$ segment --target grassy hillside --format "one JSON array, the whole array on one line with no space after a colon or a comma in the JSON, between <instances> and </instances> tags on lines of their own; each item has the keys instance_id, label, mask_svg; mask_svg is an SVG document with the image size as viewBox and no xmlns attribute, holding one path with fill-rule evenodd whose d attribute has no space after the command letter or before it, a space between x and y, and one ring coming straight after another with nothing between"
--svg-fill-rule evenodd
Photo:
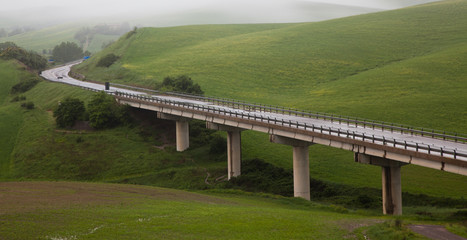
<instances>
[{"instance_id":1,"label":"grassy hillside","mask_svg":"<svg viewBox=\"0 0 467 240\"><path fill-rule=\"evenodd\" d=\"M458 132L467 133L467 82L464 78L467 74L467 33L464 28L467 24L467 1L451 0L398 10L315 23L268 25L218 25L139 29L136 34L123 38L76 69L91 79L141 85L150 87L169 75L187 74L200 84L208 95L293 107L306 110L320 111ZM380 171L378 167L354 164L352 153L321 146L312 146L310 152L311 165L310 170L312 176L323 180L355 186L380 187ZM437 196L464 196L467 185L466 177L413 166L403 167L403 190L415 193L426 193ZM266 135L247 131L243 133L243 159L261 158L287 169L292 168L290 147L269 144ZM100 58L111 52L121 56L120 60L109 68L99 68L94 65Z\"/></svg>"},{"instance_id":2,"label":"grassy hillside","mask_svg":"<svg viewBox=\"0 0 467 240\"><path fill-rule=\"evenodd\" d=\"M23 124L23 110L14 104L9 103L11 99L9 95L11 87L17 83L23 78L30 77L30 74L19 68L18 65L10 61L5 61L0 59L0 130L1 134L0 141L0 179L4 179L10 175L10 162L11 160L10 155L14 148L19 129Z\"/></svg>"}]
</instances>

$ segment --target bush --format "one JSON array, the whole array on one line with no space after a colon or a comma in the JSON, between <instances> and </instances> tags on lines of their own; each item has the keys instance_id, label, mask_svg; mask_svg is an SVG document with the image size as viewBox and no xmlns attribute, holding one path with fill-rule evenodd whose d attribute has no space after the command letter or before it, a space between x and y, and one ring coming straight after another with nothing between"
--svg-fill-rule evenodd
<instances>
[{"instance_id":1,"label":"bush","mask_svg":"<svg viewBox=\"0 0 467 240\"><path fill-rule=\"evenodd\" d=\"M99 92L92 98L88 105L89 119L91 127L98 129L112 128L120 124L126 124L131 122L128 106L122 106L118 104L112 96L108 95L104 92Z\"/></svg>"},{"instance_id":2,"label":"bush","mask_svg":"<svg viewBox=\"0 0 467 240\"><path fill-rule=\"evenodd\" d=\"M34 87L39 81L37 78L33 77L31 78L30 78L23 80L17 84L12 87L11 92L13 94L26 92Z\"/></svg>"},{"instance_id":3,"label":"bush","mask_svg":"<svg viewBox=\"0 0 467 240\"><path fill-rule=\"evenodd\" d=\"M21 62L25 65L31 69L38 70L43 70L47 65L47 60L37 53L33 51L27 51L21 48L10 42L0 43L0 57L4 59L15 59Z\"/></svg>"},{"instance_id":4,"label":"bush","mask_svg":"<svg viewBox=\"0 0 467 240\"><path fill-rule=\"evenodd\" d=\"M83 118L85 111L85 109L84 102L78 99L74 98L66 98L63 102L59 103L59 106L54 110L53 115L56 119L56 122L59 127L72 127L75 123L78 120Z\"/></svg>"},{"instance_id":5,"label":"bush","mask_svg":"<svg viewBox=\"0 0 467 240\"><path fill-rule=\"evenodd\" d=\"M112 53L110 53L103 57L99 60L96 66L99 67L109 67L116 62L119 58L119 57Z\"/></svg>"},{"instance_id":6,"label":"bush","mask_svg":"<svg viewBox=\"0 0 467 240\"><path fill-rule=\"evenodd\" d=\"M55 46L52 52L52 56L55 60L56 61L63 62L67 62L79 59L83 57L84 56L83 49L79 47L76 43L72 42L63 42L59 45Z\"/></svg>"},{"instance_id":7,"label":"bush","mask_svg":"<svg viewBox=\"0 0 467 240\"><path fill-rule=\"evenodd\" d=\"M23 103L22 102L21 107L25 108L29 110L34 109L35 107L33 102L25 102L27 103Z\"/></svg>"},{"instance_id":8,"label":"bush","mask_svg":"<svg viewBox=\"0 0 467 240\"><path fill-rule=\"evenodd\" d=\"M227 143L226 139L221 136L217 135L216 135L211 139L210 144L210 153L213 154L225 154L227 151Z\"/></svg>"},{"instance_id":9,"label":"bush","mask_svg":"<svg viewBox=\"0 0 467 240\"><path fill-rule=\"evenodd\" d=\"M180 75L182 76L174 77L168 77L164 78L162 84L157 85L156 88L157 89L164 91L171 91L180 92L199 95L203 95L204 93L201 89L200 85L197 85L199 84L193 82L193 80L189 77L185 75Z\"/></svg>"},{"instance_id":10,"label":"bush","mask_svg":"<svg viewBox=\"0 0 467 240\"><path fill-rule=\"evenodd\" d=\"M10 101L13 102L17 102L26 100L26 97L24 96L16 96Z\"/></svg>"}]
</instances>

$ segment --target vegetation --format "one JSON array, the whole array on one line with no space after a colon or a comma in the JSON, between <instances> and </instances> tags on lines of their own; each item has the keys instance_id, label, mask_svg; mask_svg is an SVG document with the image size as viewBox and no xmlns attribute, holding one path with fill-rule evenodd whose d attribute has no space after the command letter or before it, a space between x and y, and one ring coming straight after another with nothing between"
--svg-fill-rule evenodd
<instances>
[{"instance_id":1,"label":"vegetation","mask_svg":"<svg viewBox=\"0 0 467 240\"><path fill-rule=\"evenodd\" d=\"M93 128L100 129L111 128L123 123L128 123L130 122L128 110L128 107L119 105L112 96L107 95L105 92L99 92L92 98L88 105L89 116L89 120L90 124Z\"/></svg>"},{"instance_id":2,"label":"vegetation","mask_svg":"<svg viewBox=\"0 0 467 240\"><path fill-rule=\"evenodd\" d=\"M109 67L116 62L119 58L119 57L112 53L111 53L101 58L97 64L98 67Z\"/></svg>"},{"instance_id":3,"label":"vegetation","mask_svg":"<svg viewBox=\"0 0 467 240\"><path fill-rule=\"evenodd\" d=\"M17 46L11 42L7 42L3 43L0 43L0 57L7 60L11 59L15 59L21 62L25 65L31 69L40 71L44 69L47 65L47 60L40 55L32 51L27 51Z\"/></svg>"},{"instance_id":4,"label":"vegetation","mask_svg":"<svg viewBox=\"0 0 467 240\"><path fill-rule=\"evenodd\" d=\"M11 93L13 94L22 93L26 92L32 88L40 81L36 76L32 77L31 76L25 79L21 79L21 81L13 86L11 89Z\"/></svg>"},{"instance_id":5,"label":"vegetation","mask_svg":"<svg viewBox=\"0 0 467 240\"><path fill-rule=\"evenodd\" d=\"M60 128L71 127L75 124L76 121L81 119L84 117L85 109L84 102L79 99L67 97L64 101L59 103L58 107L54 110L53 115L56 119L57 126L62 127Z\"/></svg>"},{"instance_id":6,"label":"vegetation","mask_svg":"<svg viewBox=\"0 0 467 240\"><path fill-rule=\"evenodd\" d=\"M180 76L173 78L175 77L165 77L162 83L163 84L157 84L156 89L164 91L172 92L176 92L187 93L197 95L203 95L204 93L199 85L199 84L193 82L193 80L189 77L185 75L180 75Z\"/></svg>"},{"instance_id":7,"label":"vegetation","mask_svg":"<svg viewBox=\"0 0 467 240\"><path fill-rule=\"evenodd\" d=\"M84 55L88 55L88 53L84 53L82 48L77 45L76 43L72 42L63 42L59 45L55 46L52 52L52 56L55 61L62 62L68 62L76 60L78 60L84 56Z\"/></svg>"}]
</instances>

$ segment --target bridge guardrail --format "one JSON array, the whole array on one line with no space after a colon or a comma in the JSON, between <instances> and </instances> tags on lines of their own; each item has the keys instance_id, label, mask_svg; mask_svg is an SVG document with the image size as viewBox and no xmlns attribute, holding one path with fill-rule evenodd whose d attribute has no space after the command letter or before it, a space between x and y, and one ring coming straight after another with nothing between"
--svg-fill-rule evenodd
<instances>
[{"instance_id":1,"label":"bridge guardrail","mask_svg":"<svg viewBox=\"0 0 467 240\"><path fill-rule=\"evenodd\" d=\"M213 113L221 115L226 115L244 119L260 121L265 123L286 126L299 129L336 136L343 136L357 140L375 143L402 149L431 154L457 159L462 158L467 160L467 153L461 152L454 149L450 149L439 147L434 147L427 144L423 144L397 140L398 139L389 139L382 136L370 135L363 133L335 128L311 125L305 123L293 122L291 120L287 121L283 119L264 117L261 115L251 114L255 112L242 112L233 111L228 109L216 107L208 105L204 105L189 103L150 96L138 95L120 92L113 92L114 95L149 102L153 102L167 105L176 106Z\"/></svg>"}]
</instances>

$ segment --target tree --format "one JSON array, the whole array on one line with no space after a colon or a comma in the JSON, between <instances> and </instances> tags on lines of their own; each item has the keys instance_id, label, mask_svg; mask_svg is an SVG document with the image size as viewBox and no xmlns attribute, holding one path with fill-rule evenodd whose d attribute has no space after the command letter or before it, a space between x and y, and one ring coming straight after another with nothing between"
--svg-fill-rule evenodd
<instances>
[{"instance_id":1,"label":"tree","mask_svg":"<svg viewBox=\"0 0 467 240\"><path fill-rule=\"evenodd\" d=\"M180 75L182 76L174 77L166 77L160 85L156 86L156 90L157 89L165 91L171 91L187 93L199 95L203 95L204 93L201 89L201 88L198 84L193 82L193 80L189 77L185 75Z\"/></svg>"},{"instance_id":2,"label":"tree","mask_svg":"<svg viewBox=\"0 0 467 240\"><path fill-rule=\"evenodd\" d=\"M33 51L29 51L29 52L17 46L13 43L9 42L4 42L6 43L0 43L0 57L8 60L9 59L15 59L21 62L27 66L32 69L39 70L41 70L45 68L47 64L47 60L40 55Z\"/></svg>"},{"instance_id":3,"label":"tree","mask_svg":"<svg viewBox=\"0 0 467 240\"><path fill-rule=\"evenodd\" d=\"M100 92L95 94L91 100L88 105L89 118L89 122L91 126L97 129L111 128L121 124L126 124L131 122L129 112L129 107L125 106L119 105L112 96L108 95L104 92Z\"/></svg>"},{"instance_id":4,"label":"tree","mask_svg":"<svg viewBox=\"0 0 467 240\"><path fill-rule=\"evenodd\" d=\"M84 56L83 51L83 49L79 47L76 43L72 42L63 42L59 45L55 46L52 52L52 55L55 60L61 62L67 62L79 59L83 57Z\"/></svg>"},{"instance_id":5,"label":"tree","mask_svg":"<svg viewBox=\"0 0 467 240\"><path fill-rule=\"evenodd\" d=\"M119 58L119 57L112 53L110 53L103 57L99 60L96 66L99 67L108 67L115 63Z\"/></svg>"},{"instance_id":6,"label":"tree","mask_svg":"<svg viewBox=\"0 0 467 240\"><path fill-rule=\"evenodd\" d=\"M63 128L66 127L72 127L75 123L78 120L82 119L84 115L85 111L85 107L84 102L79 99L75 98L71 98L69 97L64 100L64 101L60 103L58 107L54 110L53 115L56 119L56 122L58 126Z\"/></svg>"}]
</instances>

